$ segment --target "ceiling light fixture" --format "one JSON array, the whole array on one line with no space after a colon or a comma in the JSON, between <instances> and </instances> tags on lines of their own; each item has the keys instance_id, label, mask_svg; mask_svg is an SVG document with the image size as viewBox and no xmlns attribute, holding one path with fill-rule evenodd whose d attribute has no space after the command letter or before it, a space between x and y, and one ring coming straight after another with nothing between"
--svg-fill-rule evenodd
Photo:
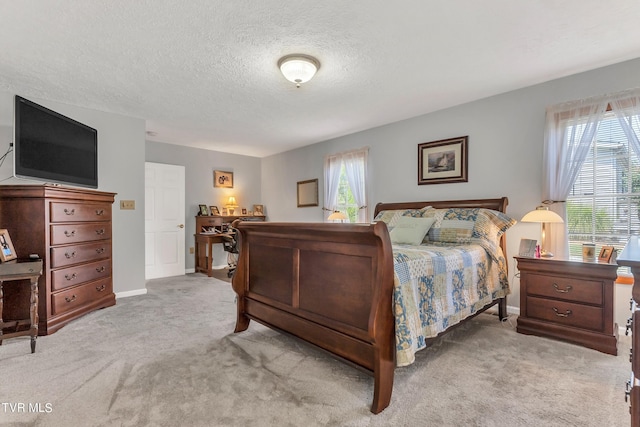
<instances>
[{"instance_id":1,"label":"ceiling light fixture","mask_svg":"<svg viewBox=\"0 0 640 427\"><path fill-rule=\"evenodd\" d=\"M299 88L301 84L311 80L320 67L320 62L315 58L311 56L303 54L292 54L282 57L278 62L278 66L286 79L294 83Z\"/></svg>"}]
</instances>

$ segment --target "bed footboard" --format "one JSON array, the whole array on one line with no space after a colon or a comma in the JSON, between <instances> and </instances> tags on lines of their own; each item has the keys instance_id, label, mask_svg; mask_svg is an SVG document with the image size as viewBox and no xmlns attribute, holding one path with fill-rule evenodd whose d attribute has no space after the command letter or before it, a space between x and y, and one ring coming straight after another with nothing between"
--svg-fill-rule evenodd
<instances>
[{"instance_id":1,"label":"bed footboard","mask_svg":"<svg viewBox=\"0 0 640 427\"><path fill-rule=\"evenodd\" d=\"M392 391L395 363L395 337L392 307L393 287L393 254L385 223L365 224L272 223L237 222L233 225L238 231L239 257L232 285L237 295L237 318L235 333L247 330L251 319L304 340L370 373L374 378L374 393L371 411L377 414L389 405Z\"/></svg>"}]
</instances>

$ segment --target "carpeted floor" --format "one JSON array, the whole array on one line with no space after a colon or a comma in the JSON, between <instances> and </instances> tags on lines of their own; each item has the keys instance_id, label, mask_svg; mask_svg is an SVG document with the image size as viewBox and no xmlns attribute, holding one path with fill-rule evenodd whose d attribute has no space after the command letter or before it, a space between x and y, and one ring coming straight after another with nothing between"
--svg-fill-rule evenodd
<instances>
[{"instance_id":1,"label":"carpeted floor","mask_svg":"<svg viewBox=\"0 0 640 427\"><path fill-rule=\"evenodd\" d=\"M52 335L39 338L35 355L29 353L28 338L7 339L0 348L0 425L25 426L486 426L629 426L628 406L624 401L624 385L630 375L629 337L621 337L618 357L560 342L518 334L514 331L515 319L501 324L494 315L483 314L437 341L433 346L419 353L415 364L397 369L391 405L379 415L370 414L373 379L294 339L275 332L253 322L247 332L232 334L235 321L234 295L228 282L195 274L147 282L148 295L119 299L116 306L83 316Z\"/></svg>"}]
</instances>

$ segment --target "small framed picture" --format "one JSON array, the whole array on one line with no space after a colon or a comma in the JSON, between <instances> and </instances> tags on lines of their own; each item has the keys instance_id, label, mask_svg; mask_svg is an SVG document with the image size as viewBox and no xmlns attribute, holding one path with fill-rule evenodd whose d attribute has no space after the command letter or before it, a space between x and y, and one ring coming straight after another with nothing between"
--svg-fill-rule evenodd
<instances>
[{"instance_id":1,"label":"small framed picture","mask_svg":"<svg viewBox=\"0 0 640 427\"><path fill-rule=\"evenodd\" d=\"M209 207L210 211L210 215L220 215L220 212L217 206L211 206Z\"/></svg>"},{"instance_id":2,"label":"small framed picture","mask_svg":"<svg viewBox=\"0 0 640 427\"><path fill-rule=\"evenodd\" d=\"M602 246L598 258L598 262L605 263L609 263L611 259L612 255L614 251L614 247L612 246Z\"/></svg>"},{"instance_id":3,"label":"small framed picture","mask_svg":"<svg viewBox=\"0 0 640 427\"><path fill-rule=\"evenodd\" d=\"M214 187L233 188L233 172L226 171L222 171L214 170Z\"/></svg>"},{"instance_id":4,"label":"small framed picture","mask_svg":"<svg viewBox=\"0 0 640 427\"><path fill-rule=\"evenodd\" d=\"M247 210L246 208L243 208L241 209L242 215L247 215Z\"/></svg>"},{"instance_id":5,"label":"small framed picture","mask_svg":"<svg viewBox=\"0 0 640 427\"><path fill-rule=\"evenodd\" d=\"M255 204L254 203L253 208L254 215L259 216L265 215L264 214L264 208L262 204Z\"/></svg>"},{"instance_id":6,"label":"small framed picture","mask_svg":"<svg viewBox=\"0 0 640 427\"><path fill-rule=\"evenodd\" d=\"M418 185L445 183L464 182L468 182L468 136L454 138L418 144Z\"/></svg>"},{"instance_id":7,"label":"small framed picture","mask_svg":"<svg viewBox=\"0 0 640 427\"><path fill-rule=\"evenodd\" d=\"M222 216L227 216L228 214L228 208L224 207L222 209Z\"/></svg>"},{"instance_id":8,"label":"small framed picture","mask_svg":"<svg viewBox=\"0 0 640 427\"><path fill-rule=\"evenodd\" d=\"M11 240L7 229L0 229L0 261L4 262L18 258L17 256Z\"/></svg>"},{"instance_id":9,"label":"small framed picture","mask_svg":"<svg viewBox=\"0 0 640 427\"><path fill-rule=\"evenodd\" d=\"M199 207L199 215L204 216L208 216L209 214L207 206L203 204L200 204Z\"/></svg>"}]
</instances>

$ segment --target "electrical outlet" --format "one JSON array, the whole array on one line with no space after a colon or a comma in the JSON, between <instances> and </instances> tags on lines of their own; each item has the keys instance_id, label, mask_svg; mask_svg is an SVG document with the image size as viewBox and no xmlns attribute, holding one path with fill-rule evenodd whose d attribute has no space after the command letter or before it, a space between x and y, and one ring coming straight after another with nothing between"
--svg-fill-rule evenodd
<instances>
[{"instance_id":1,"label":"electrical outlet","mask_svg":"<svg viewBox=\"0 0 640 427\"><path fill-rule=\"evenodd\" d=\"M135 210L135 200L121 200L120 203L120 209L123 210Z\"/></svg>"},{"instance_id":2,"label":"electrical outlet","mask_svg":"<svg viewBox=\"0 0 640 427\"><path fill-rule=\"evenodd\" d=\"M189 253L192 254L194 254L195 250L194 247L190 247L189 249Z\"/></svg>"}]
</instances>

